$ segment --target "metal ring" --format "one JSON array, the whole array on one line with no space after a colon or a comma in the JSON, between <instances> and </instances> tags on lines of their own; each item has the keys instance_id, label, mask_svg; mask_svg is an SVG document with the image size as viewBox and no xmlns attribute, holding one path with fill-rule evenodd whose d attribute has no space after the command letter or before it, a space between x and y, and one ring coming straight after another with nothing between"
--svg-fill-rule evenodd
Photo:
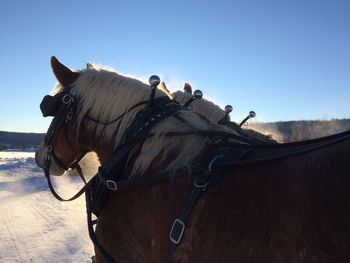
<instances>
[{"instance_id":1,"label":"metal ring","mask_svg":"<svg viewBox=\"0 0 350 263\"><path fill-rule=\"evenodd\" d=\"M208 166L208 170L211 171L212 169L213 164L219 159L222 159L223 157L223 155L222 154L218 154L220 155L215 156L210 162Z\"/></svg>"},{"instance_id":2,"label":"metal ring","mask_svg":"<svg viewBox=\"0 0 350 263\"><path fill-rule=\"evenodd\" d=\"M195 179L193 182L193 186L197 188L203 190L201 191L205 191L207 187L208 186L210 181L209 180L203 184L199 184L197 183L198 177L196 181Z\"/></svg>"},{"instance_id":3,"label":"metal ring","mask_svg":"<svg viewBox=\"0 0 350 263\"><path fill-rule=\"evenodd\" d=\"M67 105L71 103L73 100L73 98L71 94L67 93L63 96L62 101L63 103Z\"/></svg>"},{"instance_id":4,"label":"metal ring","mask_svg":"<svg viewBox=\"0 0 350 263\"><path fill-rule=\"evenodd\" d=\"M53 149L52 145L47 145L47 152L50 153L51 153Z\"/></svg>"}]
</instances>

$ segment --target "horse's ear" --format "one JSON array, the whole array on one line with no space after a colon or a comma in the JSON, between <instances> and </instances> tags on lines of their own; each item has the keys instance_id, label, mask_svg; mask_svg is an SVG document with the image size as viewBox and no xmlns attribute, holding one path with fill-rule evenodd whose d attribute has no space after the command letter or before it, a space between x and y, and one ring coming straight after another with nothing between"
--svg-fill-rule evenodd
<instances>
[{"instance_id":1,"label":"horse's ear","mask_svg":"<svg viewBox=\"0 0 350 263\"><path fill-rule=\"evenodd\" d=\"M159 88L166 92L170 94L170 92L167 87L165 83L163 82L161 82Z\"/></svg>"},{"instance_id":2,"label":"horse's ear","mask_svg":"<svg viewBox=\"0 0 350 263\"><path fill-rule=\"evenodd\" d=\"M58 61L58 59L54 56L52 56L51 59L51 66L54 74L56 78L64 87L68 87L78 78L80 74L76 72L71 71L71 70Z\"/></svg>"},{"instance_id":3,"label":"horse's ear","mask_svg":"<svg viewBox=\"0 0 350 263\"><path fill-rule=\"evenodd\" d=\"M184 86L184 91L189 93L192 94L192 88L190 84L189 83L185 83Z\"/></svg>"}]
</instances>

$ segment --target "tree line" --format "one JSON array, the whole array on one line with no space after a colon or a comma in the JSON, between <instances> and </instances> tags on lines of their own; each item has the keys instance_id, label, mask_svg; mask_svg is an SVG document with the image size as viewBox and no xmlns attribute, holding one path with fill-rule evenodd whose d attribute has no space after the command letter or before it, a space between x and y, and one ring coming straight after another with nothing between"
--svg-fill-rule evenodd
<instances>
[{"instance_id":1,"label":"tree line","mask_svg":"<svg viewBox=\"0 0 350 263\"><path fill-rule=\"evenodd\" d=\"M291 121L285 121L269 123L251 123L246 127L253 129L266 135L271 135L271 137L279 142L286 142L299 141L317 138L349 130L350 130L350 119L334 119L330 120L313 120ZM30 133L10 132L0 131L0 150L11 148L17 148L22 149L34 147L38 147L43 141L45 134L41 133Z\"/></svg>"},{"instance_id":2,"label":"tree line","mask_svg":"<svg viewBox=\"0 0 350 263\"><path fill-rule=\"evenodd\" d=\"M0 150L2 150L10 148L15 148L24 149L34 147L38 147L42 142L45 134L39 133L30 133L10 132L0 131Z\"/></svg>"},{"instance_id":3,"label":"tree line","mask_svg":"<svg viewBox=\"0 0 350 263\"><path fill-rule=\"evenodd\" d=\"M269 123L252 123L247 126L267 135L271 134L270 135L279 142L287 142L300 141L318 138L338 133L345 131L350 130L350 119L334 119L330 120L312 120L290 121L279 122Z\"/></svg>"}]
</instances>

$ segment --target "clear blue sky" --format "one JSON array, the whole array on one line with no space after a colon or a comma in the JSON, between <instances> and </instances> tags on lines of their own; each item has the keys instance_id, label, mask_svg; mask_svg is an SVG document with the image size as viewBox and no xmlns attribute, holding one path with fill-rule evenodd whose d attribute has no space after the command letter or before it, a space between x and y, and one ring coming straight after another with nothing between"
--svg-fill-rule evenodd
<instances>
[{"instance_id":1,"label":"clear blue sky","mask_svg":"<svg viewBox=\"0 0 350 263\"><path fill-rule=\"evenodd\" d=\"M146 77L152 74L159 74L165 82L180 85L184 80L192 83L194 87L202 90L205 97L213 99L222 106L229 104L233 105L232 119L239 121L251 110L257 111L257 121L269 121L313 119L350 118L350 0L314 0L266 1L262 0L192 1L73 1L1 0L0 5L0 86L1 90L0 113L0 131L46 132L50 119L43 119L38 107L42 97L50 92L55 83L48 61L53 54L65 64L73 68L85 67L86 62L98 63L112 67L121 72Z\"/></svg>"}]
</instances>

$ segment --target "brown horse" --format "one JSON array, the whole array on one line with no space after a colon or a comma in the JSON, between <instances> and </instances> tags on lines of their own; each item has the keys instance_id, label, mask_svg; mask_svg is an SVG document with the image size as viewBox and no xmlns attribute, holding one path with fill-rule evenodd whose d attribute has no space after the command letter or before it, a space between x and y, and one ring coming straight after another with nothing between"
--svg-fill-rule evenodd
<instances>
[{"instance_id":1,"label":"brown horse","mask_svg":"<svg viewBox=\"0 0 350 263\"><path fill-rule=\"evenodd\" d=\"M111 188L98 213L96 233L98 242L115 262L301 262L348 262L350 257L350 133L304 143L275 146L256 146L244 140L240 141L234 131L212 123L189 111L180 108L165 100L162 92L157 90L153 95L149 86L138 81L121 76L116 73L91 67L77 72L72 72L53 57L51 61L53 71L59 82L55 96L44 99L42 109L45 116L54 116L43 146L36 152L36 163L48 173L59 175L78 161L85 152L96 151L102 165L101 174L111 168L110 164L121 159L123 166L118 177L125 184L144 180L145 184L136 184L129 187ZM145 116L144 112L151 112L158 107L167 112L161 119L153 124ZM96 262L113 262L104 259L107 255L96 249ZM143 136L133 137L135 128L148 130ZM161 181L163 171L168 172L170 176ZM196 195L196 202L191 205L192 195ZM196 167L209 167L203 170Z\"/></svg>"}]
</instances>

